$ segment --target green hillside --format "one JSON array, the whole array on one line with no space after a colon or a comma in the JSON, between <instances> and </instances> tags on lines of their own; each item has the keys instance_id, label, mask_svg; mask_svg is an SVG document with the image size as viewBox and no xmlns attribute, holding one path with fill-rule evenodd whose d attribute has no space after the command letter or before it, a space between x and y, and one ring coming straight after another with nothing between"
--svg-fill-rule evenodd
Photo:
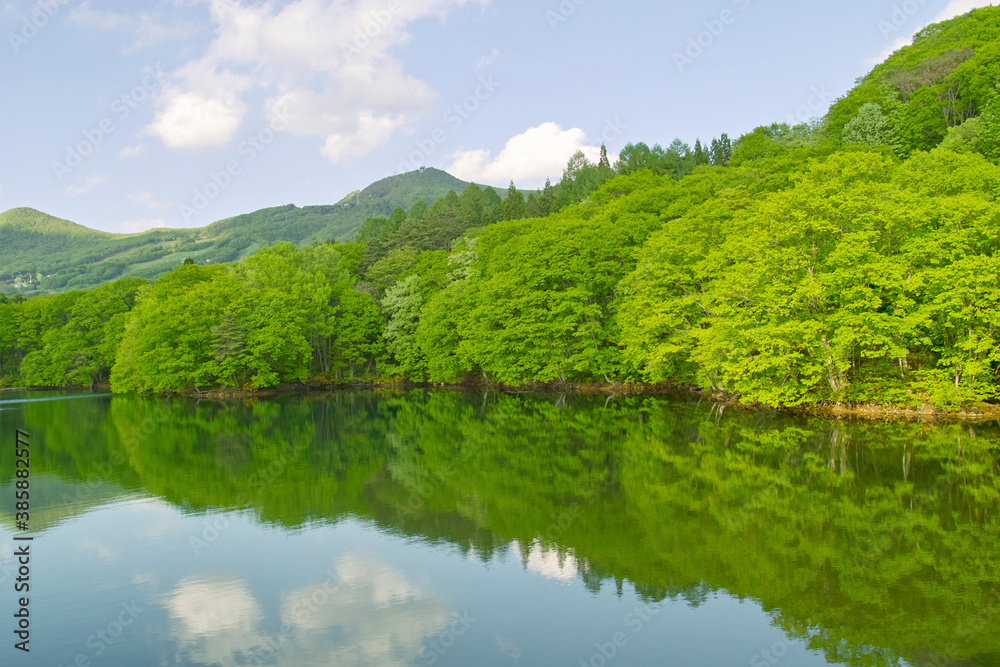
<instances>
[{"instance_id":1,"label":"green hillside","mask_svg":"<svg viewBox=\"0 0 1000 667\"><path fill-rule=\"evenodd\" d=\"M41 292L93 287L122 276L157 278L192 256L198 263L230 262L243 258L262 246L278 241L304 244L333 238L342 241L350 239L368 217L387 216L397 207L408 209L421 198L429 204L451 191L462 192L469 185L439 169L427 168L383 179L349 196L334 205L298 207L291 205L270 208L218 221L203 228L187 229L160 229L129 235L101 232L25 207L0 213L0 291L28 295Z\"/></svg>"},{"instance_id":2,"label":"green hillside","mask_svg":"<svg viewBox=\"0 0 1000 667\"><path fill-rule=\"evenodd\" d=\"M1000 7L984 7L952 20L928 26L915 36L912 44L900 49L860 80L852 91L833 105L825 120L825 131L828 137L850 143L886 144L891 146L899 157L905 157L918 150L929 150L943 143L956 152L980 152L994 159L999 158L997 128L1000 109L996 85L1000 77Z\"/></svg>"}]
</instances>

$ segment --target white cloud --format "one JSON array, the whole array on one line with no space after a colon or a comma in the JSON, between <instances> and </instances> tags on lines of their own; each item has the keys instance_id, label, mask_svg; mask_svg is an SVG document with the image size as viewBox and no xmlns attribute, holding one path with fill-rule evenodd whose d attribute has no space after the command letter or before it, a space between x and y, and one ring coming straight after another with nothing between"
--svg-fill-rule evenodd
<instances>
[{"instance_id":1,"label":"white cloud","mask_svg":"<svg viewBox=\"0 0 1000 667\"><path fill-rule=\"evenodd\" d=\"M158 202L150 192L138 192L134 194L127 195L127 199L132 202L146 206L149 208L154 209L164 208L164 206Z\"/></svg>"},{"instance_id":2,"label":"white cloud","mask_svg":"<svg viewBox=\"0 0 1000 667\"><path fill-rule=\"evenodd\" d=\"M883 19L886 24L879 24L888 32L889 27L901 29L905 32L909 30L908 34L902 34L876 56L866 61L869 66L880 64L897 50L912 43L913 36L928 25L948 20L964 14L981 7L993 6L1000 4L995 0L951 0L947 6L931 21L925 24L913 23L911 27L907 24L896 26L891 19ZM911 21L917 17L910 17Z\"/></svg>"},{"instance_id":3,"label":"white cloud","mask_svg":"<svg viewBox=\"0 0 1000 667\"><path fill-rule=\"evenodd\" d=\"M559 179L570 157L581 149L589 160L596 162L600 156L600 148L589 145L586 133L580 128L565 130L555 122L546 122L511 138L495 158L486 149L459 151L452 155L453 163L445 170L461 179L502 186L512 180L521 188L536 188L541 186L546 178Z\"/></svg>"},{"instance_id":4,"label":"white cloud","mask_svg":"<svg viewBox=\"0 0 1000 667\"><path fill-rule=\"evenodd\" d=\"M237 96L232 94L215 98L196 93L178 93L170 99L165 108L158 113L155 121L146 128L152 134L158 136L168 148L197 149L209 149L222 147L229 143L239 126L246 109L245 105Z\"/></svg>"},{"instance_id":5,"label":"white cloud","mask_svg":"<svg viewBox=\"0 0 1000 667\"><path fill-rule=\"evenodd\" d=\"M122 149L118 152L119 157L128 159L132 158L136 158L145 153L145 144L137 144L139 145L126 147Z\"/></svg>"},{"instance_id":6,"label":"white cloud","mask_svg":"<svg viewBox=\"0 0 1000 667\"><path fill-rule=\"evenodd\" d=\"M97 186L107 181L107 177L102 174L97 174L86 179L82 185L74 186L70 186L66 188L66 193L72 197L76 197L85 194Z\"/></svg>"},{"instance_id":7,"label":"white cloud","mask_svg":"<svg viewBox=\"0 0 1000 667\"><path fill-rule=\"evenodd\" d=\"M121 233L130 234L139 233L153 229L167 228L171 226L162 218L145 218L137 220L124 222L120 224Z\"/></svg>"},{"instance_id":8,"label":"white cloud","mask_svg":"<svg viewBox=\"0 0 1000 667\"><path fill-rule=\"evenodd\" d=\"M491 65L499 58L500 54L499 49L494 48L490 54L482 57L477 61L476 68L477 70L481 70Z\"/></svg>"},{"instance_id":9,"label":"white cloud","mask_svg":"<svg viewBox=\"0 0 1000 667\"><path fill-rule=\"evenodd\" d=\"M78 26L107 32L116 31L126 31L132 33L134 40L123 48L123 53L129 54L144 48L168 41L186 39L198 29L193 24L181 22L171 26L162 24L158 16L148 12L141 12L135 17L125 14L108 11L101 11L91 8L89 0L85 0L68 15L68 22Z\"/></svg>"},{"instance_id":10,"label":"white cloud","mask_svg":"<svg viewBox=\"0 0 1000 667\"><path fill-rule=\"evenodd\" d=\"M191 61L174 73L172 82L162 93L156 120L146 129L172 148L195 149L216 148L230 142L248 110L244 98L250 91L264 91L264 114L271 120L279 108L291 119L286 128L293 135L322 137L321 153L333 163L360 157L387 141L394 132L418 118L436 95L428 84L405 73L403 63L392 53L412 39L406 28L413 21L430 16L445 17L451 10L472 3L486 4L490 0L416 0L387 4L379 0L302 0L246 6L235 0L210 0L211 17L216 26L216 37L200 58Z\"/></svg>"}]
</instances>

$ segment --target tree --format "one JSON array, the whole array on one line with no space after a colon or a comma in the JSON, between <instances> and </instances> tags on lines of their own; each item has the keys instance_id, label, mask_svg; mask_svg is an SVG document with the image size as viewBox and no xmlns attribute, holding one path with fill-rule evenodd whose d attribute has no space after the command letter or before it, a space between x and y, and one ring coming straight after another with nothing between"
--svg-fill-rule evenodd
<instances>
[{"instance_id":1,"label":"tree","mask_svg":"<svg viewBox=\"0 0 1000 667\"><path fill-rule=\"evenodd\" d=\"M694 150L694 157L695 167L711 163L711 158L708 152L705 152L699 138L696 142Z\"/></svg>"},{"instance_id":2,"label":"tree","mask_svg":"<svg viewBox=\"0 0 1000 667\"><path fill-rule=\"evenodd\" d=\"M526 210L526 203L524 197L520 191L519 192L511 180L508 190L507 196L504 201L501 216L501 220L512 220L524 218Z\"/></svg>"},{"instance_id":3,"label":"tree","mask_svg":"<svg viewBox=\"0 0 1000 667\"><path fill-rule=\"evenodd\" d=\"M426 367L426 360L416 341L415 336L420 319L420 312L424 301L419 286L419 276L412 275L387 289L382 300L382 306L388 321L383 332L386 352L390 355L389 367L393 373L415 380L422 380Z\"/></svg>"},{"instance_id":4,"label":"tree","mask_svg":"<svg viewBox=\"0 0 1000 667\"><path fill-rule=\"evenodd\" d=\"M870 146L891 145L895 143L895 135L888 117L884 114L881 105L874 103L868 103L860 108L858 113L845 127L843 133L843 142L849 144L865 144Z\"/></svg>"},{"instance_id":5,"label":"tree","mask_svg":"<svg viewBox=\"0 0 1000 667\"><path fill-rule=\"evenodd\" d=\"M369 295L358 291L352 287L346 289L338 295L339 302L334 330L333 348L338 376L345 365L349 378L353 379L358 371L363 367L367 373L382 350L381 336L384 323L374 299Z\"/></svg>"},{"instance_id":6,"label":"tree","mask_svg":"<svg viewBox=\"0 0 1000 667\"><path fill-rule=\"evenodd\" d=\"M239 286L225 266L200 267L196 265L182 265L156 282L142 297L126 323L124 336L110 379L115 392L142 391L179 391L211 388L221 384L212 328L222 324L224 313L241 299Z\"/></svg>"},{"instance_id":7,"label":"tree","mask_svg":"<svg viewBox=\"0 0 1000 667\"><path fill-rule=\"evenodd\" d=\"M733 150L731 142L727 134L723 133L720 138L712 140L709 153L711 164L718 166L728 166L731 159Z\"/></svg>"},{"instance_id":8,"label":"tree","mask_svg":"<svg viewBox=\"0 0 1000 667\"><path fill-rule=\"evenodd\" d=\"M601 146L600 158L598 164L599 167L604 167L609 168L611 167L607 152L606 146L603 142Z\"/></svg>"},{"instance_id":9,"label":"tree","mask_svg":"<svg viewBox=\"0 0 1000 667\"><path fill-rule=\"evenodd\" d=\"M412 205L409 212L408 217L417 220L421 220L428 208L428 204L422 199L420 199Z\"/></svg>"}]
</instances>

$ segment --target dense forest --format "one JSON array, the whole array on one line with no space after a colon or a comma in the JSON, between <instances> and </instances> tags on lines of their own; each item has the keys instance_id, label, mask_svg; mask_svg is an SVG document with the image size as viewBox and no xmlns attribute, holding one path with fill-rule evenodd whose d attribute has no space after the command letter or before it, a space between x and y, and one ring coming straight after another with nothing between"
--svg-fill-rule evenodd
<instances>
[{"instance_id":1,"label":"dense forest","mask_svg":"<svg viewBox=\"0 0 1000 667\"><path fill-rule=\"evenodd\" d=\"M706 144L626 145L615 164L573 155L560 182L524 197L512 184L506 198L476 186L365 221L352 243L273 244L232 265L184 265L153 283L129 277L91 291L46 295L0 305L0 376L6 384L62 386L110 383L115 391L202 391L221 388L257 389L290 383L327 384L364 380L451 383L473 380L514 386L535 383L646 382L697 387L768 405L793 406L833 401L958 408L1000 399L1000 207L997 200L1000 183L1000 8L986 8L926 29L834 104L826 118L810 124L762 126L732 142L724 135Z\"/></svg>"}]
</instances>

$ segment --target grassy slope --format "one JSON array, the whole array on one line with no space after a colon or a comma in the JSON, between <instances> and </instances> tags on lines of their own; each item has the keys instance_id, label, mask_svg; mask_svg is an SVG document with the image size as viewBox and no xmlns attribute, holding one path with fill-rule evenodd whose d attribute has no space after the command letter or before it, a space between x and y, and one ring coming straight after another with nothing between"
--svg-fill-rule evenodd
<instances>
[{"instance_id":1,"label":"grassy slope","mask_svg":"<svg viewBox=\"0 0 1000 667\"><path fill-rule=\"evenodd\" d=\"M228 262L244 257L263 245L280 240L303 244L330 239L349 240L367 217L387 215L397 206L408 210L419 198L431 203L452 189L461 192L469 184L439 170L426 169L383 179L333 205L300 207L289 205L266 209L222 220L198 229L151 230L140 234L124 235L96 231L25 207L0 213L0 288L9 293L15 291L14 285L30 279L32 283L17 290L27 295L38 292L93 287L125 274L154 278L168 271L188 257L204 262Z\"/></svg>"}]
</instances>

